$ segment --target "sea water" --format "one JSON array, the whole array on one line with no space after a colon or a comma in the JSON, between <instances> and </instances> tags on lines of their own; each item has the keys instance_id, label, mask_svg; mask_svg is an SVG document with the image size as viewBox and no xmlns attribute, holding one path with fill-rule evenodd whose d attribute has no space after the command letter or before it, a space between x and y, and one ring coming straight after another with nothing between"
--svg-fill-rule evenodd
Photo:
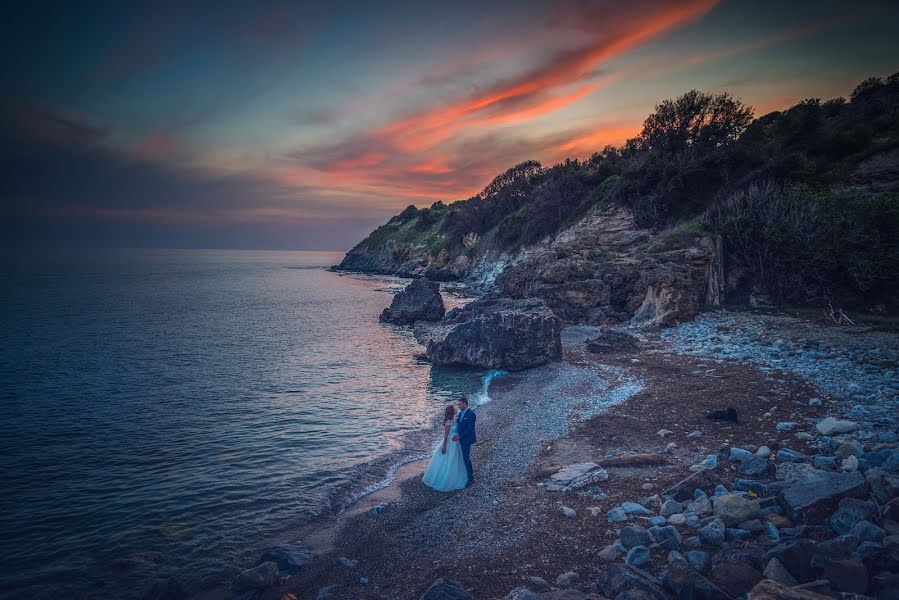
<instances>
[{"instance_id":1,"label":"sea water","mask_svg":"<svg viewBox=\"0 0 899 600\"><path fill-rule=\"evenodd\" d=\"M428 450L445 404L464 394L486 402L486 387L495 372L431 367L408 329L378 324L378 316L404 282L396 279L333 273L325 268L341 259L334 253L129 250L81 255L55 254L7 259L2 266L0 370L0 468L0 595L8 597L138 597L153 580L172 576L187 584L202 576L252 566L265 543L328 511L337 512L363 494L386 484L396 465Z\"/></svg>"}]
</instances>

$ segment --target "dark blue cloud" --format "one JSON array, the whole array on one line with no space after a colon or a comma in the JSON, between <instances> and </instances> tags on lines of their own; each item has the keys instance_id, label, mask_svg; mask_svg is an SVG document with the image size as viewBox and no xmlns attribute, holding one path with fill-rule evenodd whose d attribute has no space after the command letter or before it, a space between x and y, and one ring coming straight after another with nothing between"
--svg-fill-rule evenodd
<instances>
[{"instance_id":1,"label":"dark blue cloud","mask_svg":"<svg viewBox=\"0 0 899 600\"><path fill-rule=\"evenodd\" d=\"M301 249L347 249L391 211L363 211L361 206L346 209L347 218L335 217L325 189L286 187L253 173L222 174L155 161L147 161L116 149L107 143L108 136L101 128L74 118L35 108L17 110L11 118L0 121L0 208L5 246L32 243L146 246L292 248Z\"/></svg>"}]
</instances>

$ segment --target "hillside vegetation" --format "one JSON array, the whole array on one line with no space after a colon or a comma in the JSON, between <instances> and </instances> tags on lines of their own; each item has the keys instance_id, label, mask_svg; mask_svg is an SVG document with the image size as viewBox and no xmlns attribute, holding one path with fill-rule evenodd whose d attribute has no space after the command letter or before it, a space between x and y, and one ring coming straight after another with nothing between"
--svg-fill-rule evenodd
<instances>
[{"instance_id":1,"label":"hillside vegetation","mask_svg":"<svg viewBox=\"0 0 899 600\"><path fill-rule=\"evenodd\" d=\"M346 268L367 264L349 259L381 253L385 246L421 251L430 278L445 279L464 277L473 264L489 250L512 253L555 236L596 208L627 207L640 227L658 231L684 229L722 236L732 300L745 299L751 290L781 304L823 304L829 301L895 311L899 286L899 72L885 79L871 78L859 84L848 99L806 100L788 109L753 119L753 110L728 94L706 94L695 90L659 104L645 122L641 133L621 147L607 147L583 161L571 160L546 168L537 161L526 161L500 174L475 197L449 204L439 202L421 210L411 205L373 233L348 254Z\"/></svg>"}]
</instances>

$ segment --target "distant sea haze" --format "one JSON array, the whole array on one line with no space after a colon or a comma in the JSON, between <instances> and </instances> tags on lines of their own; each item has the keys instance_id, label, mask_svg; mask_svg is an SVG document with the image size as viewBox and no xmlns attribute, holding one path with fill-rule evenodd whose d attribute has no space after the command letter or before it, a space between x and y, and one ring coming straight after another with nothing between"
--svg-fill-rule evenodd
<instances>
[{"instance_id":1,"label":"distant sea haze","mask_svg":"<svg viewBox=\"0 0 899 600\"><path fill-rule=\"evenodd\" d=\"M336 511L365 490L381 485L395 463L429 450L442 407L457 396L482 394L487 373L433 367L419 357L421 350L408 330L380 325L377 318L403 280L336 274L325 269L342 258L336 253L295 252L137 251L36 257L3 264L3 292L0 302L4 326L0 365L0 464L5 489L0 498L0 595L24 599L105 593L138 598L153 580L173 575L183 582L230 567L250 567L268 542L286 537L323 511Z\"/></svg>"}]
</instances>

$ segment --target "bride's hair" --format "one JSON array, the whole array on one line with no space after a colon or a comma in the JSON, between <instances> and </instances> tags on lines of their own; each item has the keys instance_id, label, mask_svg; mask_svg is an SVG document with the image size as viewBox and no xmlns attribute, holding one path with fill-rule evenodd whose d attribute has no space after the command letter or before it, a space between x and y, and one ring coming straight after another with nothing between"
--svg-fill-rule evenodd
<instances>
[{"instance_id":1,"label":"bride's hair","mask_svg":"<svg viewBox=\"0 0 899 600\"><path fill-rule=\"evenodd\" d=\"M445 408L444 421L445 421L453 419L455 415L455 410L454 405L450 404Z\"/></svg>"}]
</instances>

